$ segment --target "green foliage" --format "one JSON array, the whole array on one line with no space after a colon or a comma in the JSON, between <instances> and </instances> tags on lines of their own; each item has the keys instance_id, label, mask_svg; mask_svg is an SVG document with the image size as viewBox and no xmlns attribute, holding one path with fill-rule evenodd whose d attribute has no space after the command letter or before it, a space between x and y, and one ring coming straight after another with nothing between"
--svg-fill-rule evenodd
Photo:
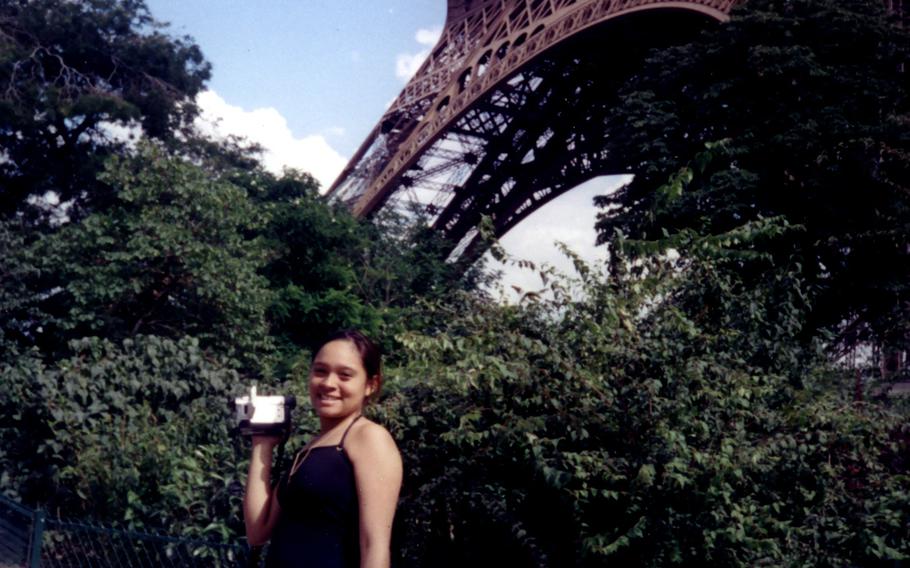
<instances>
[{"instance_id":1,"label":"green foliage","mask_svg":"<svg viewBox=\"0 0 910 568\"><path fill-rule=\"evenodd\" d=\"M792 268L787 278L775 271L764 291L744 286L744 279L724 267L736 247L702 240L703 254L678 263L657 259L615 262L627 268L604 281L592 269L582 266L581 292L557 278L546 293L524 307L500 307L465 297L459 304L432 306L434 331L402 335L405 364L391 372L393 388L379 414L392 428L406 456L406 479L401 512L402 549L407 566L502 565L570 566L629 565L860 565L910 555L908 471L910 440L906 417L884 406L850 403L850 382L796 337L803 331L807 310L802 273Z\"/></svg>"},{"instance_id":2,"label":"green foliage","mask_svg":"<svg viewBox=\"0 0 910 568\"><path fill-rule=\"evenodd\" d=\"M727 23L693 43L656 54L623 88L609 123L613 155L637 174L633 182L608 201L622 207L599 225L611 252L607 277L573 256L579 277L572 281L543 269L544 289L514 306L498 306L471 290L484 275L443 262L438 236L394 215L365 224L324 202L312 177L292 170L275 177L258 167L249 144L175 137L195 112L189 102L209 73L194 44L161 35L142 2L41 0L0 5L0 77L8 86L0 100L0 138L10 158L0 165L3 219L0 233L0 491L58 514L230 541L243 535L238 494L248 450L228 433L226 403L256 375L291 379L266 388L305 397L306 352L328 330L356 325L380 339L389 355L385 398L371 412L392 430L406 458L406 476L396 534L404 566L785 565L853 566L910 557L910 432L906 405L854 400L855 379L828 363L823 350L842 321L857 321L892 341L906 328L906 83L896 72L907 53L906 31L893 26L872 1L752 0ZM149 137L129 152L105 133L102 124L140 121ZM68 218L45 219L33 198L49 191L75 201ZM297 430L311 435L316 420L304 410Z\"/></svg>"},{"instance_id":3,"label":"green foliage","mask_svg":"<svg viewBox=\"0 0 910 568\"><path fill-rule=\"evenodd\" d=\"M224 540L237 531L239 498L230 494L229 486L240 479L242 465L229 440L227 417L229 394L238 394L239 374L205 353L194 338L174 340L152 336L137 336L117 344L92 337L72 342L73 355L48 366L34 355L19 358L14 364L0 366L0 410L4 415L0 438L0 486L4 492L68 518L91 518L124 524L133 528L154 528Z\"/></svg>"},{"instance_id":4,"label":"green foliage","mask_svg":"<svg viewBox=\"0 0 910 568\"><path fill-rule=\"evenodd\" d=\"M430 263L432 249L420 243L409 246L404 236L353 219L347 212L328 206L318 195L311 176L288 171L280 179L236 160L235 147L219 162L217 153L194 164L170 154L162 145L143 140L130 158L110 158L101 178L112 194L106 208L65 222L47 234L26 225L2 224L2 352L0 379L7 391L0 407L10 416L0 434L7 449L0 456L1 490L70 518L89 516L102 522L124 522L135 527L162 528L188 535L236 539L242 534L237 496L230 497L247 452L227 438L225 408L229 392L250 385L248 375L287 376L307 366L306 350L330 328L357 326L372 330L401 325L410 301L425 289L421 275L436 269L436 283L455 270ZM269 388L277 392L299 390L298 382ZM303 417L301 431L312 434L314 422ZM412 269L418 254L423 267Z\"/></svg>"},{"instance_id":5,"label":"green foliage","mask_svg":"<svg viewBox=\"0 0 910 568\"><path fill-rule=\"evenodd\" d=\"M268 300L267 283L257 272L266 260L261 241L251 236L258 227L258 215L242 189L227 182L210 180L201 169L169 156L152 144L143 144L134 158L113 160L101 178L114 189L116 197L107 209L66 225L36 242L34 255L40 271L48 276L44 282L46 310L56 316L56 326L49 326L47 345L57 348L69 338L97 335L117 341L141 333L172 337L195 336L205 345L232 356L252 370L258 368L257 357L269 350L265 313Z\"/></svg>"},{"instance_id":6,"label":"green foliage","mask_svg":"<svg viewBox=\"0 0 910 568\"><path fill-rule=\"evenodd\" d=\"M210 67L190 38L174 38L163 34L142 0L95 0L76 2L61 0L0 2L0 143L4 156L0 168L0 216L8 218L17 212L37 221L45 221L43 208L33 200L53 191L62 202L75 201L67 213L72 218L105 204L108 195L95 179L108 155L122 153L124 141L111 134L115 130L137 126L146 135L161 140L173 140L176 132L189 125L197 111L193 100L209 76Z\"/></svg>"},{"instance_id":7,"label":"green foliage","mask_svg":"<svg viewBox=\"0 0 910 568\"><path fill-rule=\"evenodd\" d=\"M46 316L38 308L39 299L24 283L37 277L39 271L29 257L22 255L25 244L25 240L16 224L0 222L0 361L6 360L18 351L19 345L30 344L35 329Z\"/></svg>"},{"instance_id":8,"label":"green foliage","mask_svg":"<svg viewBox=\"0 0 910 568\"><path fill-rule=\"evenodd\" d=\"M252 193L266 221L261 230L270 254L263 271L274 294L269 310L269 317L273 332L285 353L285 368L302 348L310 347L331 331L345 327L375 328L376 308L368 304L353 290L363 250L367 247L366 228L346 211L327 205L318 193L318 185L311 176L288 170L280 179L263 174L256 179L257 191Z\"/></svg>"},{"instance_id":9,"label":"green foliage","mask_svg":"<svg viewBox=\"0 0 910 568\"><path fill-rule=\"evenodd\" d=\"M429 229L411 219L390 215L370 221L359 221L341 206L327 204L317 191L318 187L311 176L287 170L280 179L261 173L254 178L255 185L250 191L266 220L262 232L271 255L263 271L274 293L269 312L271 330L283 352L278 376L285 376L302 349L311 349L327 334L338 329L356 327L375 337L388 337L408 326L409 319L419 316L412 309L417 299L443 297L452 290L474 289L478 281L477 270L463 274L460 267L445 263L441 240Z\"/></svg>"},{"instance_id":10,"label":"green foliage","mask_svg":"<svg viewBox=\"0 0 910 568\"><path fill-rule=\"evenodd\" d=\"M756 246L756 252L770 256L782 267L798 261L814 298L810 327L837 333L831 344L842 346L869 339L893 345L906 345L910 278L910 243L907 164L909 100L904 69L910 49L910 32L876 0L750 0L734 10L728 23L710 29L690 43L652 53L643 66L621 88L607 123L609 152L636 178L615 194L600 199L601 205L614 207L598 222L602 242L609 241L617 230L636 239L659 239L665 234L723 235L745 224L777 219L801 230L784 232ZM689 162L709 144L724 139L722 147L712 149L714 163ZM676 178L667 194L658 189L681 170L689 177Z\"/></svg>"},{"instance_id":11,"label":"green foliage","mask_svg":"<svg viewBox=\"0 0 910 568\"><path fill-rule=\"evenodd\" d=\"M378 218L374 219L366 236L367 242L363 266L358 275L357 290L370 304L400 308L412 306L417 298L428 300L442 298L457 290L474 290L482 278L483 264L467 270L462 266L444 261L449 247L439 233L430 228L426 219L417 212L405 215L392 211L385 211Z\"/></svg>"}]
</instances>

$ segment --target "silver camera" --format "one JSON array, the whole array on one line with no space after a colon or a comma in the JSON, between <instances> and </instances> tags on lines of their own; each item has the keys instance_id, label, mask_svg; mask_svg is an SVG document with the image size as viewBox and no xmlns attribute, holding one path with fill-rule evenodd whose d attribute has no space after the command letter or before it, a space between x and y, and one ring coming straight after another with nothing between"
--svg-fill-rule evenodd
<instances>
[{"instance_id":1,"label":"silver camera","mask_svg":"<svg viewBox=\"0 0 910 568\"><path fill-rule=\"evenodd\" d=\"M296 406L296 399L292 396L258 396L256 386L252 386L248 396L239 397L234 399L236 425L240 434L244 436L285 436L291 431L291 412Z\"/></svg>"}]
</instances>

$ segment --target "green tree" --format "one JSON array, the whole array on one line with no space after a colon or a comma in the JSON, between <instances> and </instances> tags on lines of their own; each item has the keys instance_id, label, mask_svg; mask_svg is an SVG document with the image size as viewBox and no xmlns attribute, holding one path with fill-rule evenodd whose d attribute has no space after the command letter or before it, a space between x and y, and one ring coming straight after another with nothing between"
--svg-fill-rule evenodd
<instances>
[{"instance_id":1,"label":"green tree","mask_svg":"<svg viewBox=\"0 0 910 568\"><path fill-rule=\"evenodd\" d=\"M32 257L24 252L28 249L21 231L21 225L14 222L0 222L0 361L4 361L16 354L21 346L27 346L33 343L37 329L47 317L39 308L40 298L25 284L38 278L38 269Z\"/></svg>"},{"instance_id":2,"label":"green tree","mask_svg":"<svg viewBox=\"0 0 910 568\"><path fill-rule=\"evenodd\" d=\"M738 566L869 565L910 555L908 472L910 439L905 413L886 404L852 403L852 378L828 365L821 353L796 340L806 326L805 282L796 263L785 270L769 270L767 283L749 287L735 269L749 240L755 246L787 227L776 221L719 239L712 236L692 238L680 263L641 253L633 260L624 254L634 243L613 242L614 254L625 258L606 281L581 263L581 281L573 285L548 273L549 289L539 300L517 307L498 306L468 297L432 308L433 331L403 334L404 362L389 373L389 394L376 413L392 428L405 456L407 477L399 516L403 565L412 566L604 566Z\"/></svg>"},{"instance_id":3,"label":"green tree","mask_svg":"<svg viewBox=\"0 0 910 568\"><path fill-rule=\"evenodd\" d=\"M365 225L352 217L346 210L328 205L318 192L318 184L310 175L288 170L280 179L264 173L256 177L256 201L267 221L262 228L262 234L270 251L270 258L263 271L274 294L269 313L272 330L286 354L286 369L302 348L309 348L330 331L345 327L376 328L376 309L353 290L354 275L361 253L367 245Z\"/></svg>"},{"instance_id":4,"label":"green tree","mask_svg":"<svg viewBox=\"0 0 910 568\"><path fill-rule=\"evenodd\" d=\"M47 212L34 201L51 192L62 202L73 202L66 213L71 219L87 213L111 196L95 180L107 156L122 152L126 142L114 132L135 127L147 136L167 142L190 124L197 111L193 99L209 77L210 66L190 38L175 38L162 33L162 26L152 18L142 0L91 0L76 2L61 0L8 0L0 3L0 143L4 159L0 161L0 216L7 219L16 212L36 221L46 220Z\"/></svg>"},{"instance_id":5,"label":"green tree","mask_svg":"<svg viewBox=\"0 0 910 568\"><path fill-rule=\"evenodd\" d=\"M417 299L435 300L460 291L476 290L487 276L483 262L472 263L469 267L446 261L447 252L451 247L438 232L429 227L424 217L418 212L403 214L393 211L387 211L372 220L367 238L368 243L363 264L358 273L358 293L377 305L401 308L412 306Z\"/></svg>"},{"instance_id":6,"label":"green tree","mask_svg":"<svg viewBox=\"0 0 910 568\"><path fill-rule=\"evenodd\" d=\"M310 349L329 333L340 328L357 327L376 337L392 337L398 331L406 329L417 300L441 297L455 290L475 289L482 267L463 273L460 267L445 263L442 243L436 235L419 222L392 215L370 220L356 220L343 206L330 204L318 193L318 185L310 175L287 170L280 178L259 170L241 170L237 182L247 188L265 220L261 232L269 252L269 260L262 273L268 280L274 295L269 311L271 330L283 353L280 376L288 371L302 350Z\"/></svg>"},{"instance_id":7,"label":"green tree","mask_svg":"<svg viewBox=\"0 0 910 568\"><path fill-rule=\"evenodd\" d=\"M800 230L787 231L761 244L760 251L771 255L780 267L798 261L814 298L810 328L838 332L832 344L838 347L871 338L887 344L907 345L910 314L910 188L907 174L910 113L905 65L910 44L909 30L877 0L751 0L733 11L730 22L708 30L690 43L652 53L641 68L622 86L607 124L612 139L609 150L635 177L627 186L598 202L611 210L602 214L598 226L602 243L612 238L616 230L637 239L656 239L671 233L721 234L746 224L779 217ZM697 163L671 200L656 190L713 142L726 141L709 168Z\"/></svg>"},{"instance_id":8,"label":"green tree","mask_svg":"<svg viewBox=\"0 0 910 568\"><path fill-rule=\"evenodd\" d=\"M265 362L259 359L271 351L265 312L270 300L267 282L258 272L266 262L266 250L257 235L263 220L243 189L224 180L212 180L203 169L171 156L153 143L141 144L135 157L125 159L113 158L100 179L110 187L114 196L106 210L67 224L33 244L31 255L43 276L32 285L43 295L42 308L53 317L44 323L44 336L37 342L49 355L62 353L68 340L95 335L116 341L139 334L179 338L193 335L206 347L232 356L247 369L260 370Z\"/></svg>"}]
</instances>

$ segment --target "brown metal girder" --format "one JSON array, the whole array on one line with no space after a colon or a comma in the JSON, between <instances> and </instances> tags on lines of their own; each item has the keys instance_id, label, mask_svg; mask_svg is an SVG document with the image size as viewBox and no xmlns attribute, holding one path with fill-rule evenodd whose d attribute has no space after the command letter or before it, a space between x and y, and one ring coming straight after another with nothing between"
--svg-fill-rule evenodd
<instances>
[{"instance_id":1,"label":"brown metal girder","mask_svg":"<svg viewBox=\"0 0 910 568\"><path fill-rule=\"evenodd\" d=\"M468 110L465 115L455 122L452 129L464 131L471 131L467 128L474 123L485 125L494 124L494 128L486 129L488 131L500 132L495 119L499 118L503 123L507 123L514 119L517 113L512 111L515 109L503 107L488 103L482 102Z\"/></svg>"},{"instance_id":2,"label":"brown metal girder","mask_svg":"<svg viewBox=\"0 0 910 568\"><path fill-rule=\"evenodd\" d=\"M435 145L426 151L423 156L433 159L450 160L462 160L464 152L460 149L447 148ZM417 171L421 171L418 167L411 170L411 172ZM462 144L462 142L458 140L457 144Z\"/></svg>"},{"instance_id":3,"label":"brown metal girder","mask_svg":"<svg viewBox=\"0 0 910 568\"><path fill-rule=\"evenodd\" d=\"M504 223L498 219L494 219L495 238L501 238L510 230L533 213L557 197L570 191L585 182L601 175L610 175L605 173L579 171L573 176L562 176L561 183L544 187L550 187L551 191L539 199L533 198L533 192L529 194L521 191L517 184L510 194L517 193L531 196L532 201L529 207L511 216ZM475 261L486 249L480 247L480 235L475 235L465 248L463 253L459 256L459 261L470 262Z\"/></svg>"},{"instance_id":4,"label":"brown metal girder","mask_svg":"<svg viewBox=\"0 0 910 568\"><path fill-rule=\"evenodd\" d=\"M444 136L449 133L471 136L486 140L498 136L501 132L499 126L492 117L483 118L478 117L465 120L463 124L457 124L443 133ZM503 124L508 125L512 117L503 119Z\"/></svg>"},{"instance_id":5,"label":"brown metal girder","mask_svg":"<svg viewBox=\"0 0 910 568\"><path fill-rule=\"evenodd\" d=\"M411 180L410 185L418 187L424 183L428 182L430 177L438 175L458 166L463 164L463 161L453 159L427 169L412 169L405 173L402 177L406 177Z\"/></svg>"},{"instance_id":6,"label":"brown metal girder","mask_svg":"<svg viewBox=\"0 0 910 568\"><path fill-rule=\"evenodd\" d=\"M528 132L530 126L535 126L546 129L548 125L540 125L526 119L533 115L524 115L524 120L509 123L506 130L496 137L491 139L489 144L485 149L485 154L466 181L462 185L462 187L475 187L475 193L482 186L488 186L493 183L496 188L509 177L507 173L508 168L503 164L499 164L497 168L492 167L502 153L507 153L506 162L520 160L535 143L538 137L525 136L527 140L524 145L515 152L515 136L522 131ZM446 207L443 212L432 225L436 228L443 228L460 210L461 204L472 196L467 195L461 196L460 192L456 192L456 196ZM480 185L479 178L492 172L490 179ZM543 94L539 90L531 92L535 94ZM540 64L545 65L546 61Z\"/></svg>"},{"instance_id":7,"label":"brown metal girder","mask_svg":"<svg viewBox=\"0 0 910 568\"><path fill-rule=\"evenodd\" d=\"M530 207L515 216L514 222L510 222L507 227L495 227L495 236L497 239L501 238L516 225L541 207L545 205L557 197L567 192L588 180L597 176L591 176L586 178L582 178L558 191L552 191L543 198L534 202ZM471 263L482 255L487 248L480 248L480 236L476 234L466 246L463 253L457 258L461 262Z\"/></svg>"},{"instance_id":8,"label":"brown metal girder","mask_svg":"<svg viewBox=\"0 0 910 568\"><path fill-rule=\"evenodd\" d=\"M608 168L605 161L597 157L601 152L597 136L576 131L577 123L571 123L561 116L551 128L554 132L545 148L535 148L535 161L511 166L509 177L517 182L499 203L494 203L494 192L481 192L485 197L471 206L469 210L462 211L455 225L445 233L456 239L462 238L479 220L481 215L491 215L498 238L541 206L586 180L603 174ZM576 139L576 149L562 161L558 159L570 138ZM542 198L533 198L534 188L551 187L552 191ZM586 160L593 162L590 171L584 171L578 166L573 166L573 162L578 164ZM531 198L533 203L526 210L516 213L519 206ZM504 177L497 180L490 179L483 185L492 184L496 187L501 187ZM567 178L578 182L566 182L566 171L576 172ZM537 131L533 139L535 143L539 136ZM523 157L527 151L515 154Z\"/></svg>"},{"instance_id":9,"label":"brown metal girder","mask_svg":"<svg viewBox=\"0 0 910 568\"><path fill-rule=\"evenodd\" d=\"M517 177L520 188L510 190L512 207L526 200L525 191L521 188L541 185L535 181L528 181L527 176L540 177L540 173L528 174L529 169L539 169L541 161L555 163L560 160L548 154L555 153L558 157L573 137L580 139L582 134L574 131L587 122L574 116L576 109L597 107L585 102L592 94L591 88L596 86L587 84L587 63L579 61L580 65L567 65L564 57L540 59L536 66L523 72L524 79L513 86L512 92L523 92L523 104L512 109L513 115L520 118L508 124L505 132L497 133L491 140L497 142L485 148L482 160L462 186L475 188L471 194L459 192L445 207L432 226L456 238L466 234L483 213L489 213L497 194L509 177ZM527 166L520 162L533 149L538 163ZM549 131L550 141L544 149L536 146L538 139ZM500 222L511 215L502 206L496 207ZM522 132L522 145L515 147L515 135ZM521 175L509 175L505 172L521 172ZM529 85L537 81L537 87L532 90ZM465 116L459 123L470 122ZM576 92L579 85L584 86L580 93ZM504 162L501 154L507 154ZM486 100L479 104L489 105ZM454 221L454 226L445 227ZM489 178L480 183L483 177ZM472 202L467 208L463 205Z\"/></svg>"},{"instance_id":10,"label":"brown metal girder","mask_svg":"<svg viewBox=\"0 0 910 568\"><path fill-rule=\"evenodd\" d=\"M505 213L505 215L497 215L494 221L496 236L500 237L529 215L554 198L567 192L588 180L603 175L609 175L613 170L608 159L598 156L598 152L582 152L561 163L553 164L548 168L544 167L543 175L535 175L525 181L529 184L543 188L549 187L552 191L542 198L533 196L538 190L528 190L521 192L511 191L510 196L515 194L517 198L507 203L498 204L496 213ZM518 213L519 206L531 198L531 206ZM580 167L581 161L588 161L591 165L587 167ZM544 160L544 164L549 162Z\"/></svg>"},{"instance_id":11,"label":"brown metal girder","mask_svg":"<svg viewBox=\"0 0 910 568\"><path fill-rule=\"evenodd\" d=\"M458 215L454 225L447 229L444 224L440 224L442 214L433 226L439 228L449 237L459 239L479 222L481 215L488 214L497 218L504 211L509 211L510 205L518 201L524 201L525 185L536 182L542 169L547 168L546 162L537 160L526 163L520 162L539 137L533 134L527 137L528 144L509 156L504 164L497 168L487 181L473 185L476 190L458 201L454 200L447 206L443 214L449 213L447 222ZM501 192L503 186L508 179L515 179L515 184L504 197ZM466 211L460 205L469 199L474 200ZM489 171L478 171L474 171L479 176L488 175ZM499 197L499 203L494 203Z\"/></svg>"},{"instance_id":12,"label":"brown metal girder","mask_svg":"<svg viewBox=\"0 0 910 568\"><path fill-rule=\"evenodd\" d=\"M475 187L473 195L452 200L433 225L457 239L477 222L482 214L489 214L492 202L506 180L510 178L516 179L517 185L522 185L531 171L543 167L542 162L557 162L548 155L557 154L566 151L555 149L571 137L579 122L567 120L563 113L572 111L575 105L547 107L555 101L584 98L584 92L575 94L576 86L583 83L575 75L583 68L566 66L561 58L541 60L533 71L526 71L527 81L541 80L536 90L530 92L534 97L522 108L521 119L510 124L510 129L499 137L497 146L488 150L489 159L478 165L463 187ZM538 140L548 131L552 132L547 145L543 149L536 146ZM514 147L514 133L524 131L524 143L519 147ZM528 165L520 163L532 149L537 159ZM523 192L519 189L511 188L507 202L512 202ZM507 154L505 161L493 169L491 161L495 162L503 152ZM462 204L470 198L473 202L468 210L464 210ZM446 225L457 216L456 225L447 229ZM478 179L486 175L491 176L481 184ZM496 188L487 191L481 188Z\"/></svg>"},{"instance_id":13,"label":"brown metal girder","mask_svg":"<svg viewBox=\"0 0 910 568\"><path fill-rule=\"evenodd\" d=\"M466 195L462 198L456 190L455 197L443 210L442 214L433 223L433 227L440 227L442 223L448 222L448 218L457 210L457 204L470 197ZM423 152L411 167L400 174L393 190L387 192L384 196L383 201L391 199L394 195L402 186L401 179L413 171L420 171L415 167L424 154ZM491 157L491 155L495 157L503 152L495 150L495 154L491 154L489 147L486 147L480 163L474 169L472 173L462 186L471 186L474 182L471 181L479 170L484 170L483 161ZM496 147L502 146L511 147L514 141L514 136L520 129L514 129L511 135L507 135L504 133L497 133L498 135L490 140L500 142ZM475 136L476 134L470 131L459 131L458 134ZM539 90L528 90L529 98L536 94L539 94ZM438 134L437 142L449 132L447 131ZM511 123L507 123L507 133L511 128ZM525 120L522 124L529 124ZM545 61L540 64L545 65Z\"/></svg>"},{"instance_id":14,"label":"brown metal girder","mask_svg":"<svg viewBox=\"0 0 910 568\"><path fill-rule=\"evenodd\" d=\"M479 192L472 193L472 197L482 194L485 198L472 204L469 210L461 211L456 224L450 229L444 231L453 238L460 238L476 225L482 215L489 215L493 220L496 238L501 237L518 223L545 204L587 180L602 175L607 175L610 170L606 161L595 159L588 153L572 154L570 158L559 163L545 155L511 170L512 175L507 177L515 180L515 184L506 195L497 203L494 195L499 191ZM573 162L579 163L587 159L593 163L590 167L584 168L573 166ZM550 188L550 192L542 198L533 197L535 193L544 188ZM500 188L504 180L501 176L498 180L489 180L488 182ZM532 205L518 213L519 207L530 199Z\"/></svg>"},{"instance_id":15,"label":"brown metal girder","mask_svg":"<svg viewBox=\"0 0 910 568\"><path fill-rule=\"evenodd\" d=\"M502 89L496 89L489 92L489 97L495 97L498 93L509 100L514 93L522 91L523 100L517 103L510 100L510 105L498 105L489 98L481 100L465 111L464 115L455 122L452 129L447 130L447 132L459 132L479 136L475 131L466 129L464 123L469 123L475 120L471 113L478 115L484 113L494 116L501 116L506 124L526 108L528 97L535 91L516 88L506 92ZM481 120L483 124L487 125L494 121L482 119L478 116L476 120ZM498 128L486 129L499 134ZM522 81L523 86L527 81Z\"/></svg>"},{"instance_id":16,"label":"brown metal girder","mask_svg":"<svg viewBox=\"0 0 910 568\"><path fill-rule=\"evenodd\" d=\"M469 232L483 214L493 215L500 224L512 219L509 226L515 223L513 212L533 194L532 187L554 186L554 197L564 192L565 181L559 181L558 176L544 174L540 169L551 163L550 171L562 171L573 168L573 161L580 163L583 159L579 154L596 157L603 137L601 115L603 111L597 102L604 86L601 80L590 82L591 69L588 61L574 57L571 51L555 59L544 59L535 69L523 71L529 77L526 83L536 80L543 81L534 92L538 95L535 100L521 108L521 119L511 125L508 131L526 130L525 144L512 149L509 131L496 138L505 140L507 159L493 168L488 160L478 168L464 186L474 188L473 194L460 196L452 201L434 225L456 239ZM494 203L503 184L509 178L515 178L516 185L500 203ZM528 165L520 163L529 150L534 150L535 160ZM542 148L536 147L536 141L549 131L549 142ZM517 218L522 219L550 199L547 198L521 214ZM559 159L571 142L577 146L566 159ZM494 146L487 153L494 162L501 157ZM601 173L579 173L574 177L583 180ZM482 184L477 180L489 176ZM464 208L464 202L470 202L470 207Z\"/></svg>"},{"instance_id":17,"label":"brown metal girder","mask_svg":"<svg viewBox=\"0 0 910 568\"><path fill-rule=\"evenodd\" d=\"M420 143L412 142L413 137L423 135L417 127L406 137L394 146L408 148L416 145L424 149L433 143L444 130L478 99L501 82L504 77L510 76L521 67L575 35L611 19L641 11L659 9L681 9L702 13L721 21L727 19L727 10L737 0L676 1L662 2L658 0L646 3L628 6L587 21L574 27L571 34L559 37L552 43L547 44L534 51L529 40L518 52L532 51L525 59L515 54L508 59L516 63L500 64L496 76L491 84L476 93L472 93L463 100L460 108L453 112ZM399 157L400 163L396 165L394 158L383 167L377 179L369 185L354 211L355 216L370 212L386 199L392 188L397 186L401 175L415 163L421 153L415 149L408 149L404 159ZM563 13L558 11L547 18L552 24L577 18L587 7L596 5L596 0L582 2ZM476 49L459 69L466 69L475 64L480 55ZM437 92L434 103L444 97L454 95L451 85ZM439 118L432 104L425 120L425 125ZM459 76L460 71L451 76Z\"/></svg>"},{"instance_id":18,"label":"brown metal girder","mask_svg":"<svg viewBox=\"0 0 910 568\"><path fill-rule=\"evenodd\" d=\"M419 164L407 171L401 178L410 178L410 185L420 187L428 183L434 183L432 178L447 171L465 165L465 156L469 153L482 154L484 149L482 145L477 142L476 138L467 139L468 137L456 134L455 138L447 140L459 145L458 149L448 148L442 148L435 145L422 155L421 159L439 160L441 162L428 168ZM440 140L446 136L453 133L448 132Z\"/></svg>"},{"instance_id":19,"label":"brown metal girder","mask_svg":"<svg viewBox=\"0 0 910 568\"><path fill-rule=\"evenodd\" d=\"M348 163L326 192L326 194L332 194L343 182L347 180L350 176L358 167L366 152L372 145L379 134L381 120L372 130L368 136L366 137Z\"/></svg>"}]
</instances>

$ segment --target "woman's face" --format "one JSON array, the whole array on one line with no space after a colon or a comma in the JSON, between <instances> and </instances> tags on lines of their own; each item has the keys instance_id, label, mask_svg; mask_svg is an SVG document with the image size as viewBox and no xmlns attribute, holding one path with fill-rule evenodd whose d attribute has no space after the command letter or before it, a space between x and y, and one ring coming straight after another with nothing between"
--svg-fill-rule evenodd
<instances>
[{"instance_id":1,"label":"woman's face","mask_svg":"<svg viewBox=\"0 0 910 568\"><path fill-rule=\"evenodd\" d=\"M336 419L340 420L353 414L361 412L366 398L375 390L375 382L367 377L360 353L351 341L340 339L325 344L317 354L313 361L310 372L309 391L313 406L320 418Z\"/></svg>"}]
</instances>

